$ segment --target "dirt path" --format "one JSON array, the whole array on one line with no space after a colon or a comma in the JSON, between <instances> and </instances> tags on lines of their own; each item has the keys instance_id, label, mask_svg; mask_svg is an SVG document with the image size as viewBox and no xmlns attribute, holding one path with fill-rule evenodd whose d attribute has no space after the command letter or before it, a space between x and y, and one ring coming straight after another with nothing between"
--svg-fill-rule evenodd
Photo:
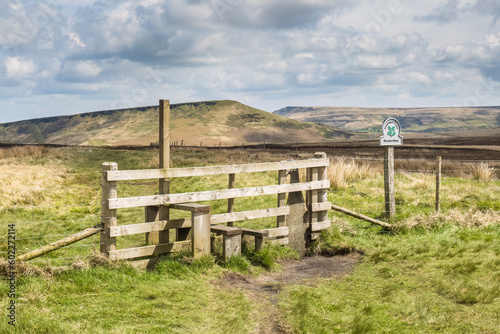
<instances>
[{"instance_id":1,"label":"dirt path","mask_svg":"<svg viewBox=\"0 0 500 334\"><path fill-rule=\"evenodd\" d=\"M261 327L256 330L256 333L271 334L277 333L281 334L292 333L292 329L285 321L277 307L278 297L283 287L287 286L300 284L305 285L315 285L317 279L339 279L351 273L358 262L361 256L355 253L342 256L315 256L309 257L299 260L288 260L280 262L282 269L278 272L273 272L256 278L232 272L227 274L220 279L214 282L214 285L224 289L234 289L242 291L250 299L259 304L265 309L265 317L261 322Z\"/></svg>"}]
</instances>

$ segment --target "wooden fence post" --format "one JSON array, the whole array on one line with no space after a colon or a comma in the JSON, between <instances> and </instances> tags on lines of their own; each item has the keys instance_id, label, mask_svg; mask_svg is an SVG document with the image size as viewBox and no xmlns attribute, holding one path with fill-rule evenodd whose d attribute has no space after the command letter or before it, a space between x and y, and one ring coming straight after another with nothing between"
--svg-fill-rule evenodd
<instances>
[{"instance_id":1,"label":"wooden fence post","mask_svg":"<svg viewBox=\"0 0 500 334\"><path fill-rule=\"evenodd\" d=\"M279 185L286 184L287 182L287 174L286 170L282 170L278 171L278 183ZM282 207L286 206L286 193L281 193L283 194L278 194L277 207ZM277 227L282 227L286 226L286 216L277 216Z\"/></svg>"},{"instance_id":2,"label":"wooden fence post","mask_svg":"<svg viewBox=\"0 0 500 334\"><path fill-rule=\"evenodd\" d=\"M327 167L318 167L317 169L318 177L318 181L328 180L327 179ZM317 190L318 196L317 200L321 203L323 203L328 201L327 196L327 189L320 189L322 190ZM320 222L326 221L327 217L328 211L320 211L318 212L317 213L317 220ZM319 159L323 158L327 158L327 154L323 152L318 152L314 154L315 158Z\"/></svg>"},{"instance_id":3,"label":"wooden fence post","mask_svg":"<svg viewBox=\"0 0 500 334\"><path fill-rule=\"evenodd\" d=\"M390 220L394 219L396 211L395 208L395 200L394 177L394 146L385 146L384 165L384 177L385 199L385 209L386 219Z\"/></svg>"},{"instance_id":4,"label":"wooden fence post","mask_svg":"<svg viewBox=\"0 0 500 334\"><path fill-rule=\"evenodd\" d=\"M442 160L441 156L437 156L437 161L436 180L436 197L435 208L436 212L439 212L440 210L440 196L441 176Z\"/></svg>"},{"instance_id":5,"label":"wooden fence post","mask_svg":"<svg viewBox=\"0 0 500 334\"><path fill-rule=\"evenodd\" d=\"M203 211L192 212L192 252L194 258L199 258L202 256L210 254L211 237L210 230L210 208L211 207L207 206L201 210ZM205 210L206 207L208 211Z\"/></svg>"},{"instance_id":6,"label":"wooden fence post","mask_svg":"<svg viewBox=\"0 0 500 334\"><path fill-rule=\"evenodd\" d=\"M109 252L116 250L116 237L110 237L110 230L109 228L117 225L117 209L109 209L109 199L113 199L117 198L117 181L107 181L107 171L114 171L118 170L118 165L114 162L106 162L102 164L101 189L101 222L103 229L100 240L100 252L109 257Z\"/></svg>"},{"instance_id":7,"label":"wooden fence post","mask_svg":"<svg viewBox=\"0 0 500 334\"><path fill-rule=\"evenodd\" d=\"M235 185L235 174L229 174L228 190L229 189L234 189ZM234 198L230 198L229 200L228 198L228 213L230 213L234 212ZM228 226L232 227L233 226L233 222L228 222L227 225Z\"/></svg>"},{"instance_id":8,"label":"wooden fence post","mask_svg":"<svg viewBox=\"0 0 500 334\"><path fill-rule=\"evenodd\" d=\"M168 169L170 164L170 105L169 100L159 100L159 141L160 169ZM170 179L159 179L159 194L169 194ZM159 210L159 221L169 220L169 206L161 206ZM156 232L158 235L158 243L169 243L169 232L167 229L166 231Z\"/></svg>"}]
</instances>

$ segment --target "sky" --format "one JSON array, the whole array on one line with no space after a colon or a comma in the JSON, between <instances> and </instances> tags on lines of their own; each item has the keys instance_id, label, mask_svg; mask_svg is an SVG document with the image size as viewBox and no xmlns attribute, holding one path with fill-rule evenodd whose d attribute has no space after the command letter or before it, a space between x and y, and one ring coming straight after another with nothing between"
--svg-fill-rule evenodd
<instances>
[{"instance_id":1,"label":"sky","mask_svg":"<svg viewBox=\"0 0 500 334\"><path fill-rule=\"evenodd\" d=\"M0 123L26 119L141 106L157 105L159 99L169 99L171 103L231 99L270 112L288 106L429 107L490 106L500 104L500 0L218 0L149 0L127 1L103 0L0 0Z\"/></svg>"}]
</instances>

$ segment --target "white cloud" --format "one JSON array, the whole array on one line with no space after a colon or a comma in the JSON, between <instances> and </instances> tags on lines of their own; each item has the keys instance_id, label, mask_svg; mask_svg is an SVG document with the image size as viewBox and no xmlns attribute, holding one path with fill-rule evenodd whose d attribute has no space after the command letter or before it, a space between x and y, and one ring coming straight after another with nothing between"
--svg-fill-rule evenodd
<instances>
[{"instance_id":1,"label":"white cloud","mask_svg":"<svg viewBox=\"0 0 500 334\"><path fill-rule=\"evenodd\" d=\"M18 57L7 57L5 62L6 74L8 78L13 79L19 80L23 79L27 77L31 74L36 71L37 68L33 60L24 60Z\"/></svg>"}]
</instances>

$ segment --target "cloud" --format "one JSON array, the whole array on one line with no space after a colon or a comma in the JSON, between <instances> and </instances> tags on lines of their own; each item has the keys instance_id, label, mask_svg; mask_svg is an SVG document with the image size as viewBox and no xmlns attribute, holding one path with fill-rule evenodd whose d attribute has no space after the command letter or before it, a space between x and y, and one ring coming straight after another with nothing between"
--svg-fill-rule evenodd
<instances>
[{"instance_id":1,"label":"cloud","mask_svg":"<svg viewBox=\"0 0 500 334\"><path fill-rule=\"evenodd\" d=\"M7 57L5 63L6 72L6 76L11 79L19 80L23 79L27 77L31 74L37 70L36 66L33 60L24 60L18 57Z\"/></svg>"}]
</instances>

